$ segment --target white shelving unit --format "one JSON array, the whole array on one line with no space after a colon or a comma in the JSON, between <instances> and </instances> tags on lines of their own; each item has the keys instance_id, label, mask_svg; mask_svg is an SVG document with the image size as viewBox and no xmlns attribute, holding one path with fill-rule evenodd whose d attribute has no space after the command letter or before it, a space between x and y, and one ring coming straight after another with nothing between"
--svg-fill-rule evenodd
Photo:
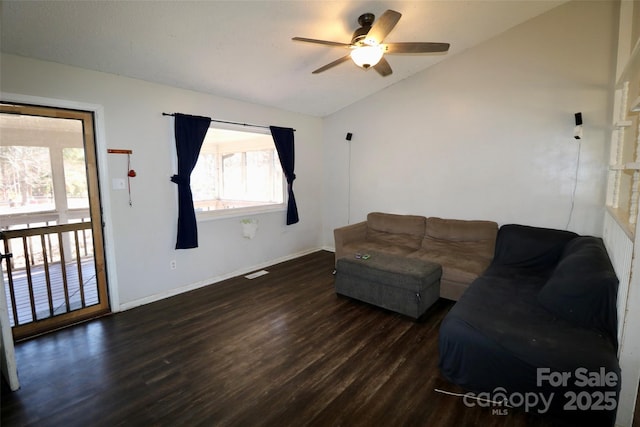
<instances>
[{"instance_id":1,"label":"white shelving unit","mask_svg":"<svg viewBox=\"0 0 640 427\"><path fill-rule=\"evenodd\" d=\"M640 328L640 258L637 251L640 246L640 233L637 233L636 227L640 213L640 36L640 0L620 0L619 29L615 90L613 94L614 112L611 123L611 136L606 209L603 231L603 238L619 280L617 300L618 316L619 358L622 374L616 426L631 427L640 378L640 337L637 333Z\"/></svg>"},{"instance_id":2,"label":"white shelving unit","mask_svg":"<svg viewBox=\"0 0 640 427\"><path fill-rule=\"evenodd\" d=\"M630 238L635 238L635 226L640 208L640 133L638 129L638 119L640 108L640 83L638 73L640 66L640 40L638 40L628 56L627 60L622 62L618 75L614 97L614 111L612 123L608 187L607 192L607 206L611 213L626 231ZM629 102L630 94L635 101Z\"/></svg>"}]
</instances>

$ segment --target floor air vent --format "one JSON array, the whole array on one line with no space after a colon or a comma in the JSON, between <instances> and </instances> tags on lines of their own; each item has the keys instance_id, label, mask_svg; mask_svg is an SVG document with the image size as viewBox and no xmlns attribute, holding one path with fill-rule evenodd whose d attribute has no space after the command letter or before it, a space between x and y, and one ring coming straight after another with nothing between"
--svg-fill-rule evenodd
<instances>
[{"instance_id":1,"label":"floor air vent","mask_svg":"<svg viewBox=\"0 0 640 427\"><path fill-rule=\"evenodd\" d=\"M269 272L265 270L261 270L249 274L245 276L244 277L248 279L254 279L261 276L268 274Z\"/></svg>"}]
</instances>

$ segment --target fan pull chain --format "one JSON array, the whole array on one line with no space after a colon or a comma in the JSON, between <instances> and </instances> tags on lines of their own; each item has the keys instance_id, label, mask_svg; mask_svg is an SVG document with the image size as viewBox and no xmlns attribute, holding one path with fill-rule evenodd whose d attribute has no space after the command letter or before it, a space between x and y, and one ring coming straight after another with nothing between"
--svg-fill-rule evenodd
<instances>
[{"instance_id":1,"label":"fan pull chain","mask_svg":"<svg viewBox=\"0 0 640 427\"><path fill-rule=\"evenodd\" d=\"M131 153L127 153L128 164L127 169L128 171L127 175L128 192L129 202L129 206L132 207L131 186L131 177L135 176L135 172L131 169ZM133 171L133 175L132 174Z\"/></svg>"}]
</instances>

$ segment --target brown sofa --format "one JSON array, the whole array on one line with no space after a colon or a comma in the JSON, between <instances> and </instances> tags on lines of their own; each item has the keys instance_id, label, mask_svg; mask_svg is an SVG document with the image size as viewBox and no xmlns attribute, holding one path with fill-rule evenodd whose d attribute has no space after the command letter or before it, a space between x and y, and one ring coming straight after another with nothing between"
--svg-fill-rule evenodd
<instances>
[{"instance_id":1,"label":"brown sofa","mask_svg":"<svg viewBox=\"0 0 640 427\"><path fill-rule=\"evenodd\" d=\"M357 253L365 254L369 251L388 253L426 260L440 264L443 270L440 287L440 297L456 300L462 295L472 281L476 279L489 265L493 257L498 227L497 223L491 221L446 219L430 217L373 212L368 214L366 221L334 229L336 263L339 258L353 256Z\"/></svg>"}]
</instances>

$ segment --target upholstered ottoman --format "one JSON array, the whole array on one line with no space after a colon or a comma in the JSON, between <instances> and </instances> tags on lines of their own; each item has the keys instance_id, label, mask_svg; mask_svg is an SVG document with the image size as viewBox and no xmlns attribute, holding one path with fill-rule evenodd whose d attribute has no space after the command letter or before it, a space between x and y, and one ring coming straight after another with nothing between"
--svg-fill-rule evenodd
<instances>
[{"instance_id":1,"label":"upholstered ottoman","mask_svg":"<svg viewBox=\"0 0 640 427\"><path fill-rule=\"evenodd\" d=\"M412 317L417 320L439 298L442 269L439 264L419 259L414 259L396 255L373 252L365 255L339 258L337 262L335 281L335 290L337 294L343 295Z\"/></svg>"}]
</instances>

